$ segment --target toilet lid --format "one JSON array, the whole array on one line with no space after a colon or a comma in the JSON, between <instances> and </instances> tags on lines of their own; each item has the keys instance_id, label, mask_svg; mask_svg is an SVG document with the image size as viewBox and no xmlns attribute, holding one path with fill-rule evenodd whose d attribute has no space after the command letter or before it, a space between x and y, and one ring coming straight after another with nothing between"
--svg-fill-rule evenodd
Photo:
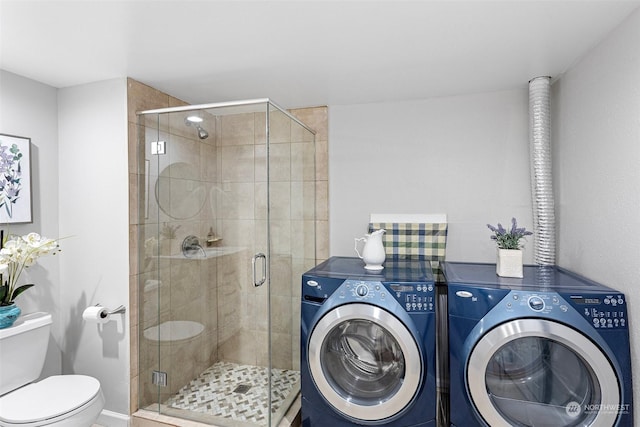
<instances>
[{"instance_id":1,"label":"toilet lid","mask_svg":"<svg viewBox=\"0 0 640 427\"><path fill-rule=\"evenodd\" d=\"M97 379L82 375L60 375L46 378L39 382L30 384L0 397L0 420L9 423L27 423L54 418L79 408L94 398L100 390L100 384Z\"/></svg>"}]
</instances>

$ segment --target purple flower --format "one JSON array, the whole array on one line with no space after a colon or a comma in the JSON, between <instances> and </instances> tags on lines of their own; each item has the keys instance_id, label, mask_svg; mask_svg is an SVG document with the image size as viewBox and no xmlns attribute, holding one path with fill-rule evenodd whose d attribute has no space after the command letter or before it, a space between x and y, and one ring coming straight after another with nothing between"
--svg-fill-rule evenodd
<instances>
[{"instance_id":1,"label":"purple flower","mask_svg":"<svg viewBox=\"0 0 640 427\"><path fill-rule=\"evenodd\" d=\"M534 234L532 232L528 231L523 227L518 227L517 224L516 218L512 218L511 222L512 224L510 230L507 231L499 222L496 227L489 224L486 225L493 233L490 237L491 239L496 241L499 249L520 249L522 246L519 241L526 236Z\"/></svg>"}]
</instances>

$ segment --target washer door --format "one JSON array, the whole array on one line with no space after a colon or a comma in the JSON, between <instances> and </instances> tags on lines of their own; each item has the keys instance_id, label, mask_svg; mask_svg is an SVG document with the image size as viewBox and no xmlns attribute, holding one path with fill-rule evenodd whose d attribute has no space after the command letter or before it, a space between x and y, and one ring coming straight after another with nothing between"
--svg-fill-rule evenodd
<instances>
[{"instance_id":1,"label":"washer door","mask_svg":"<svg viewBox=\"0 0 640 427\"><path fill-rule=\"evenodd\" d=\"M392 314L379 307L366 304L354 303L336 307L325 314L315 327L309 339L309 366L312 377L318 390L331 405L342 414L365 423L371 423L393 417L403 411L413 400L421 385L422 371L422 362L419 348L407 327Z\"/></svg>"},{"instance_id":2,"label":"washer door","mask_svg":"<svg viewBox=\"0 0 640 427\"><path fill-rule=\"evenodd\" d=\"M620 401L618 379L606 355L589 339L573 329L558 323L541 319L519 319L502 324L491 330L480 339L470 355L467 367L467 382L470 395L476 409L491 427L503 426L613 426L616 420Z\"/></svg>"}]
</instances>

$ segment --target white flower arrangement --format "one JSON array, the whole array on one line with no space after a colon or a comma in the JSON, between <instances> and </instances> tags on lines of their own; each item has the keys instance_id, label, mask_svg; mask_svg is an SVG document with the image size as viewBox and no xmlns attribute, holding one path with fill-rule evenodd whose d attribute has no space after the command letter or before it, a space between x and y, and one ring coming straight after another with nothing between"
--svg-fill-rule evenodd
<instances>
[{"instance_id":1,"label":"white flower arrangement","mask_svg":"<svg viewBox=\"0 0 640 427\"><path fill-rule=\"evenodd\" d=\"M18 285L18 280L24 269L35 264L38 258L45 255L59 252L58 240L49 239L32 232L23 236L9 236L0 243L0 306L11 305L17 296L34 285L32 284Z\"/></svg>"}]
</instances>

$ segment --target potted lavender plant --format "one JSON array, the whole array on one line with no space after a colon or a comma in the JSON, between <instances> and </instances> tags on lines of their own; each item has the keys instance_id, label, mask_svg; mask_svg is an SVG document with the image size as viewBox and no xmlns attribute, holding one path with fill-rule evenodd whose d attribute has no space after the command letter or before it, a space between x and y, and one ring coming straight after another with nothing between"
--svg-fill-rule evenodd
<instances>
[{"instance_id":1,"label":"potted lavender plant","mask_svg":"<svg viewBox=\"0 0 640 427\"><path fill-rule=\"evenodd\" d=\"M523 245L521 241L524 237L533 234L531 231L527 231L524 227L518 228L516 218L511 218L512 225L509 230L505 229L499 222L496 227L486 224L493 233L490 238L496 241L498 247L497 251L496 274L502 277L508 277L523 278L523 272L522 249Z\"/></svg>"}]
</instances>

